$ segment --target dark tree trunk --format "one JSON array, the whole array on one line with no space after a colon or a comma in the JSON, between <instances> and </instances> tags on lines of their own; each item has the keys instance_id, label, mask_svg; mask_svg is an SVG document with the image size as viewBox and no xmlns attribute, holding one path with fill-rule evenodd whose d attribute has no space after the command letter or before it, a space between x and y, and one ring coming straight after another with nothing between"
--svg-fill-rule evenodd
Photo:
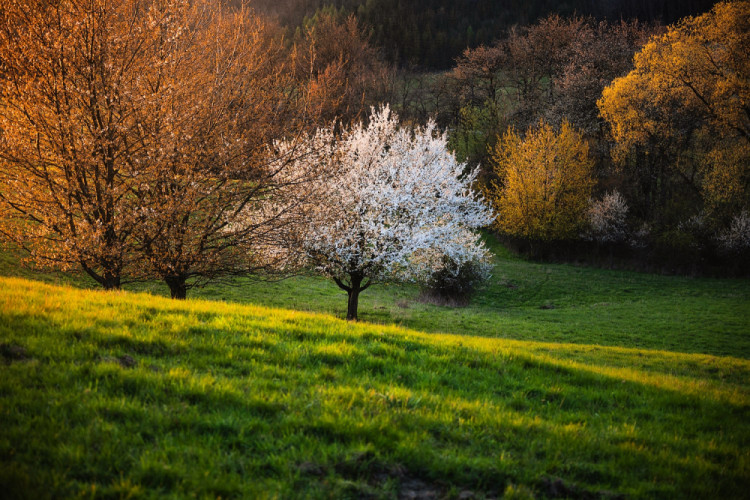
<instances>
[{"instance_id":1,"label":"dark tree trunk","mask_svg":"<svg viewBox=\"0 0 750 500\"><path fill-rule=\"evenodd\" d=\"M119 275L113 275L106 272L101 283L105 290L119 290L121 285L121 280Z\"/></svg>"},{"instance_id":2,"label":"dark tree trunk","mask_svg":"<svg viewBox=\"0 0 750 500\"><path fill-rule=\"evenodd\" d=\"M360 293L370 286L371 281L369 281L363 285L361 284L366 277L361 273L350 273L349 278L351 284L348 285L338 278L334 278L334 280L339 287L347 292L348 296L347 315L346 319L352 321L358 321L358 301Z\"/></svg>"},{"instance_id":3,"label":"dark tree trunk","mask_svg":"<svg viewBox=\"0 0 750 500\"><path fill-rule=\"evenodd\" d=\"M359 294L361 290L357 287L352 286L348 293L348 301L347 316L347 320L355 321L359 318L357 316L358 306L358 302Z\"/></svg>"},{"instance_id":4,"label":"dark tree trunk","mask_svg":"<svg viewBox=\"0 0 750 500\"><path fill-rule=\"evenodd\" d=\"M171 298L176 299L185 299L187 290L186 281L186 277L182 276L168 276L163 279L170 288Z\"/></svg>"},{"instance_id":5,"label":"dark tree trunk","mask_svg":"<svg viewBox=\"0 0 750 500\"><path fill-rule=\"evenodd\" d=\"M100 274L86 264L88 263L82 261L81 264L86 273L106 290L119 290L121 285L121 277L119 273L106 271L102 274Z\"/></svg>"}]
</instances>

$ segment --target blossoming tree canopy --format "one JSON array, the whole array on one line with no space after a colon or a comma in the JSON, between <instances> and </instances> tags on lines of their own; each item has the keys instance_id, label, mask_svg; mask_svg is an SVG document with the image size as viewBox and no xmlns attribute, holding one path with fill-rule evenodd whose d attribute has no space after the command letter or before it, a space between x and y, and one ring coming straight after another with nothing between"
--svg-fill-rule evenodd
<instances>
[{"instance_id":1,"label":"blossoming tree canopy","mask_svg":"<svg viewBox=\"0 0 750 500\"><path fill-rule=\"evenodd\" d=\"M332 278L349 295L347 319L357 319L358 294L375 282L394 280L416 280L442 265L443 248L453 254L467 254L486 260L487 252L473 230L491 223L492 214L482 198L471 189L478 171L466 171L466 164L459 163L448 149L446 135L437 131L434 122L412 129L400 126L397 117L386 106L372 112L369 123L355 125L336 139L330 130L320 130L308 140L297 160L299 169L311 168L307 164L320 156L314 153L329 144L331 175L321 177L315 186L318 202L312 207L304 231L302 245L307 255L322 273Z\"/></svg>"}]
</instances>

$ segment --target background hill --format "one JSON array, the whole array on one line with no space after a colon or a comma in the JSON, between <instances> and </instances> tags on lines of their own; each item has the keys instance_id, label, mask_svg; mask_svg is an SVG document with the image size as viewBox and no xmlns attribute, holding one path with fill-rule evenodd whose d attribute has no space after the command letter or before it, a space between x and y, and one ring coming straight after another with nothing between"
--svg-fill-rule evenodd
<instances>
[{"instance_id":1,"label":"background hill","mask_svg":"<svg viewBox=\"0 0 750 500\"><path fill-rule=\"evenodd\" d=\"M698 14L709 10L715 2L710 0L655 0L651 1L631 0L570 0L561 2L548 0L274 0L253 0L250 4L262 11L277 17L282 24L292 28L301 24L303 19L323 7L332 6L345 14L353 13L370 33L372 42L381 49L388 60L403 66L415 66L424 69L448 69L465 48L491 43L513 25L528 25L552 13L563 15L591 15L600 19L616 20L623 19L638 19L646 22L657 21L663 24L672 23L685 16Z\"/></svg>"}]
</instances>

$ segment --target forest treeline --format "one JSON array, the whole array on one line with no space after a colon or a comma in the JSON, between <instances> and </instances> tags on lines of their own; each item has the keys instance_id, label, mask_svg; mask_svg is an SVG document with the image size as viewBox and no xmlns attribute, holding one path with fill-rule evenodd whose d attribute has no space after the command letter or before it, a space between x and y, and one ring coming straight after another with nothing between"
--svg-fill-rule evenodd
<instances>
[{"instance_id":1,"label":"forest treeline","mask_svg":"<svg viewBox=\"0 0 750 500\"><path fill-rule=\"evenodd\" d=\"M351 318L356 318L357 294L371 283L410 278L442 294L468 294L485 274L487 257L475 230L485 226L517 249L539 258L559 258L684 273L748 274L750 255L750 1L719 2L708 13L667 24L551 14L530 24L499 31L491 43L465 48L449 70L429 73L400 69L387 61L358 17L335 8L318 10L292 33L252 9L217 8L214 0L93 0L84 3L29 0L0 10L0 234L38 266L83 271L107 289L132 280L163 279L175 297L184 298L188 289L222 277L263 273L287 274L313 268L332 278L349 294Z\"/></svg>"},{"instance_id":2,"label":"forest treeline","mask_svg":"<svg viewBox=\"0 0 750 500\"><path fill-rule=\"evenodd\" d=\"M416 67L422 69L448 69L464 49L492 43L511 27L529 25L551 14L563 16L591 16L599 20L615 21L637 19L643 22L673 23L685 16L699 14L709 10L715 2L710 0L609 0L605 1L571 0L564 2L548 0L281 0L253 0L250 5L277 18L282 25L294 29L321 8L332 7L345 17L350 14L355 15L369 36L373 45L381 51L388 62L397 64L401 67ZM240 0L228 0L235 3Z\"/></svg>"},{"instance_id":3,"label":"forest treeline","mask_svg":"<svg viewBox=\"0 0 750 500\"><path fill-rule=\"evenodd\" d=\"M369 63L388 79L359 88L364 106L387 100L404 119L420 124L432 117L449 132L450 144L459 159L482 170L477 188L493 201L499 217L493 228L517 249L542 257L629 264L639 268L684 273L747 273L745 256L750 245L750 155L748 151L750 95L748 57L750 52L748 2L718 3L710 12L668 25L631 20L605 21L590 17L549 15L531 24L502 31L493 42L464 50L447 72L423 72L394 69L384 60ZM305 32L329 40L332 29L315 30L317 23L344 23L342 12L328 8L307 19ZM346 43L339 37L336 43L327 42L345 54Z\"/></svg>"}]
</instances>

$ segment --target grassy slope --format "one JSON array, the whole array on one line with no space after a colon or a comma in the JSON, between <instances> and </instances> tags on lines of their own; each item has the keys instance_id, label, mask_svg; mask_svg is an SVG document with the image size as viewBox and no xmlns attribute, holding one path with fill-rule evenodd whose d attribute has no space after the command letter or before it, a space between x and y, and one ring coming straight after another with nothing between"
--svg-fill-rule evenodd
<instances>
[{"instance_id":1,"label":"grassy slope","mask_svg":"<svg viewBox=\"0 0 750 500\"><path fill-rule=\"evenodd\" d=\"M466 308L448 308L420 303L417 299L419 290L411 286L382 286L369 289L361 295L360 318L369 322L392 323L421 331L454 333L525 340L635 347L750 358L750 283L746 280L716 280L656 275L503 259L498 264L491 282ZM298 278L275 283L244 282L241 288L219 287L196 291L194 296L328 313L344 318L346 310L346 296L331 283L320 278Z\"/></svg>"},{"instance_id":2,"label":"grassy slope","mask_svg":"<svg viewBox=\"0 0 750 500\"><path fill-rule=\"evenodd\" d=\"M568 497L608 491L639 497L744 497L750 486L750 368L747 346L747 284L673 279L507 261L507 274L484 294L504 294L505 301L485 312L482 305L459 311L412 304L398 320L446 330L458 324L486 335L552 340L571 330L565 344L459 335L427 334L384 325L350 324L329 316L195 300L180 303L145 294L108 293L56 287L18 279L0 278L0 486L4 495L53 496L204 496L358 497L435 492L452 496L467 488L481 495L552 493L544 478L561 477ZM732 340L739 345L736 357L637 349L633 346L674 346L679 350L726 353ZM332 292L322 303L300 291L297 304L325 310L335 304ZM366 317L385 319L376 307L390 289L381 289L365 305ZM610 287L609 306L595 305L597 293ZM702 334L697 319L717 321ZM502 279L511 279L519 289L502 288ZM679 330L692 332L681 349ZM302 286L323 287L320 281L300 280ZM549 301L559 308L540 311L538 305ZM551 275L544 285L534 285L535 278ZM411 290L391 289L407 298Z\"/></svg>"},{"instance_id":3,"label":"grassy slope","mask_svg":"<svg viewBox=\"0 0 750 500\"><path fill-rule=\"evenodd\" d=\"M360 300L360 319L370 322L398 325L426 332L442 332L523 340L630 347L750 358L750 280L726 280L653 275L635 272L528 262L513 256L489 237L487 241L496 256L494 275L486 287L464 308L441 307L418 302L418 287L407 285L374 286L363 293ZM236 278L230 284L216 285L190 291L189 296L193 297L325 313L344 318L346 311L346 295L328 280L316 277L298 277L272 283ZM19 267L17 257L0 252L0 275L21 276L56 283L93 287L93 281L62 274L38 274ZM167 296L168 290L163 283L144 283L125 287L132 290Z\"/></svg>"},{"instance_id":4,"label":"grassy slope","mask_svg":"<svg viewBox=\"0 0 750 500\"><path fill-rule=\"evenodd\" d=\"M418 287L403 285L375 286L361 295L360 318L366 321L399 325L418 330L526 340L633 347L750 358L750 281L663 276L627 271L599 269L561 264L534 263L519 259L488 238L487 242L496 256L493 277L467 308L441 307L418 302ZM346 311L346 295L331 282L322 278L300 277L273 283L236 280L234 286L215 286L191 292L196 297L328 313L344 318ZM168 291L163 284L141 285L135 288L164 294Z\"/></svg>"}]
</instances>

